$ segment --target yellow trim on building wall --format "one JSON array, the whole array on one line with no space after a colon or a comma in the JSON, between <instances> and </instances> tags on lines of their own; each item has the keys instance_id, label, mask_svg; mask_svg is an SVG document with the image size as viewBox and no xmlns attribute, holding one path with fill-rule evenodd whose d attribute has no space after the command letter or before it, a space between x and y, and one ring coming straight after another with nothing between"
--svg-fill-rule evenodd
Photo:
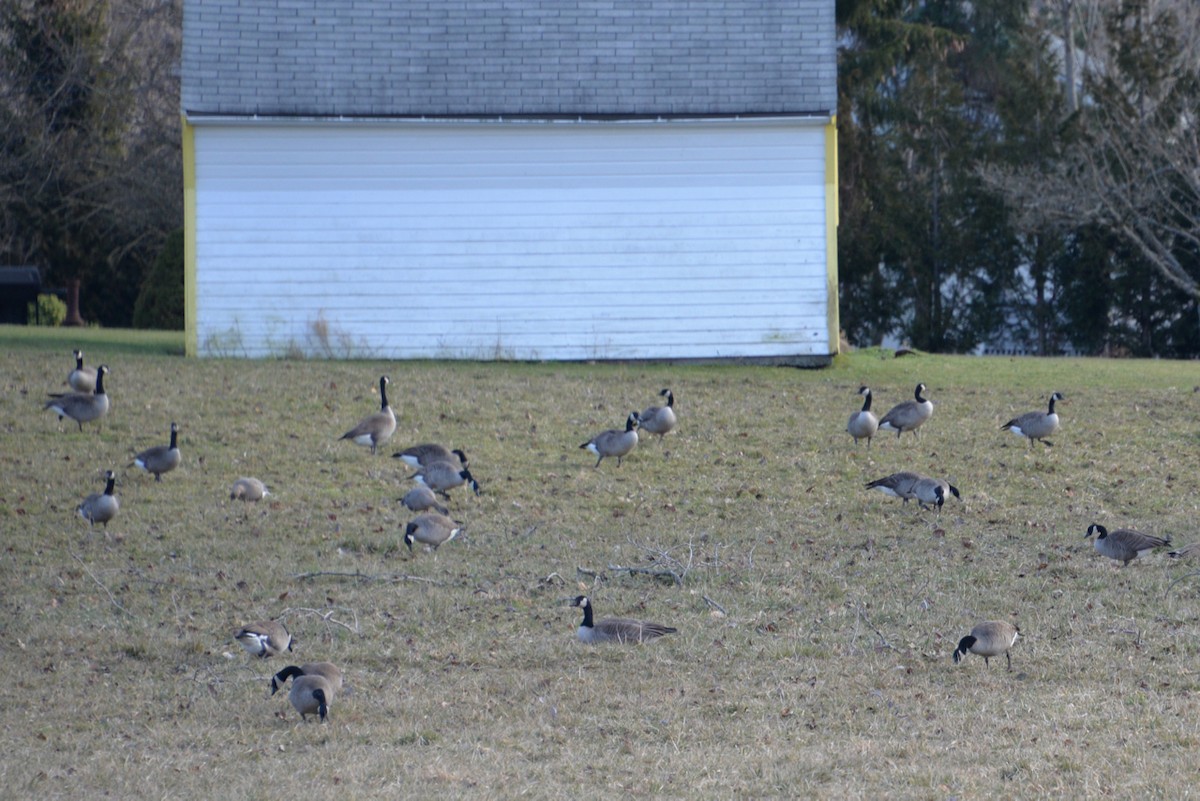
<instances>
[{"instance_id":1,"label":"yellow trim on building wall","mask_svg":"<svg viewBox=\"0 0 1200 801\"><path fill-rule=\"evenodd\" d=\"M840 326L838 284L837 233L839 221L838 188L838 160L836 115L832 115L826 128L825 139L825 192L827 287L827 316L831 356L840 353Z\"/></svg>"},{"instance_id":2,"label":"yellow trim on building wall","mask_svg":"<svg viewBox=\"0 0 1200 801\"><path fill-rule=\"evenodd\" d=\"M182 119L182 157L183 167L185 252L184 256L185 278L185 352L187 356L195 358L198 354L197 299L196 218L196 182L194 129L183 114Z\"/></svg>"}]
</instances>

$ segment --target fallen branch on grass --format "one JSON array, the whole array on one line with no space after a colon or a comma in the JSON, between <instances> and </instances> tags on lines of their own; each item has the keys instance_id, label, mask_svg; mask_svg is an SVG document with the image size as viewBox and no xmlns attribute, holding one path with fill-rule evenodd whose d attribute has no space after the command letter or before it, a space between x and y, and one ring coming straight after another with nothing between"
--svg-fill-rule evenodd
<instances>
[{"instance_id":1,"label":"fallen branch on grass","mask_svg":"<svg viewBox=\"0 0 1200 801\"><path fill-rule=\"evenodd\" d=\"M71 556L78 562L87 574L105 593L108 597L110 601L116 608L130 617L134 617L133 614L117 601L111 592L92 572L79 556L71 551Z\"/></svg>"},{"instance_id":2,"label":"fallen branch on grass","mask_svg":"<svg viewBox=\"0 0 1200 801\"><path fill-rule=\"evenodd\" d=\"M310 573L294 574L290 577L297 580L304 580L323 577L351 578L366 581L378 581L394 583L406 581L423 582L435 585L442 586L442 582L427 578L401 574L393 575L378 575L366 574L358 571L352 572L326 571L315 571Z\"/></svg>"},{"instance_id":3,"label":"fallen branch on grass","mask_svg":"<svg viewBox=\"0 0 1200 801\"><path fill-rule=\"evenodd\" d=\"M627 572L631 574L643 574L658 578L671 578L677 586L682 586L682 577L675 571L668 568L650 568L614 565L610 564L607 569L612 572Z\"/></svg>"},{"instance_id":4,"label":"fallen branch on grass","mask_svg":"<svg viewBox=\"0 0 1200 801\"><path fill-rule=\"evenodd\" d=\"M330 609L326 611L308 608L292 608L290 607L282 611L281 616L285 616L291 612L302 612L320 617L327 625L332 623L343 627L349 631L356 634L360 633L357 618L357 613L352 609L346 609L354 616L355 620L353 626L333 618L336 608Z\"/></svg>"}]
</instances>

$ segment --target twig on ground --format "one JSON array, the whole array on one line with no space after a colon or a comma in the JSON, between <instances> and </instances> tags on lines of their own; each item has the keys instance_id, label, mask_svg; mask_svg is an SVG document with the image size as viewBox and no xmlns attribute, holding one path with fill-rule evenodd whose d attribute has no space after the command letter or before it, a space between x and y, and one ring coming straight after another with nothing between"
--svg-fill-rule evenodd
<instances>
[{"instance_id":1,"label":"twig on ground","mask_svg":"<svg viewBox=\"0 0 1200 801\"><path fill-rule=\"evenodd\" d=\"M706 595L702 595L702 598L707 605L719 612L723 615L727 616L726 610L719 604L711 599Z\"/></svg>"},{"instance_id":2,"label":"twig on ground","mask_svg":"<svg viewBox=\"0 0 1200 801\"><path fill-rule=\"evenodd\" d=\"M285 615L291 612L301 612L314 615L319 617L327 624L335 624L343 627L349 631L356 634L360 633L358 625L357 614L353 609L347 609L355 618L353 626L333 618L337 608L332 608L327 611L309 608L296 607L294 608L290 607L282 611L281 616Z\"/></svg>"},{"instance_id":3,"label":"twig on ground","mask_svg":"<svg viewBox=\"0 0 1200 801\"><path fill-rule=\"evenodd\" d=\"M1200 576L1200 571L1191 571L1193 572L1186 573L1175 580L1164 590L1163 596L1166 597L1177 583L1189 578L1197 576Z\"/></svg>"},{"instance_id":4,"label":"twig on ground","mask_svg":"<svg viewBox=\"0 0 1200 801\"><path fill-rule=\"evenodd\" d=\"M108 597L111 603L119 610L132 618L135 616L121 604L117 601L112 593L94 574L82 559L73 552L69 553L81 566L94 583L103 590Z\"/></svg>"},{"instance_id":5,"label":"twig on ground","mask_svg":"<svg viewBox=\"0 0 1200 801\"><path fill-rule=\"evenodd\" d=\"M402 574L388 575L375 575L363 573L359 571L351 572L327 571L315 571L310 573L294 574L290 577L297 580L305 580L320 577L327 577L350 578L366 581L378 581L395 583L406 581L422 582L441 586L442 582L427 578Z\"/></svg>"},{"instance_id":6,"label":"twig on ground","mask_svg":"<svg viewBox=\"0 0 1200 801\"><path fill-rule=\"evenodd\" d=\"M628 572L631 574L643 574L652 576L658 578L665 578L670 577L676 585L682 586L682 577L672 569L659 569L628 566L624 566L609 564L608 570L614 572Z\"/></svg>"},{"instance_id":7,"label":"twig on ground","mask_svg":"<svg viewBox=\"0 0 1200 801\"><path fill-rule=\"evenodd\" d=\"M608 578L602 573L577 566L576 571L577 576L585 576L591 578L593 582L593 586L596 584L606 580Z\"/></svg>"},{"instance_id":8,"label":"twig on ground","mask_svg":"<svg viewBox=\"0 0 1200 801\"><path fill-rule=\"evenodd\" d=\"M873 623L867 615L861 603L856 603L856 610L859 618L871 628L879 638L882 646L894 651L899 651L896 647L890 643L880 630Z\"/></svg>"}]
</instances>

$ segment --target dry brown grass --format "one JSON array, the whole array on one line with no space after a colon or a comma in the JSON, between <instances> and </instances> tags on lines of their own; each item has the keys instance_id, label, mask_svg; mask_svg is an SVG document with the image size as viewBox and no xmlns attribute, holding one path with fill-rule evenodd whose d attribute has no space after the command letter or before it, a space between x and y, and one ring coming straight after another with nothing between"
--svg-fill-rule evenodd
<instances>
[{"instance_id":1,"label":"dry brown grass","mask_svg":"<svg viewBox=\"0 0 1200 801\"><path fill-rule=\"evenodd\" d=\"M1200 705L1197 671L1198 569L1156 554L1123 570L1095 554L1082 534L1093 520L1196 540L1200 366L1189 363L850 356L827 371L717 367L195 361L89 350L89 363L108 362L113 409L101 432L60 427L39 401L67 375L70 351L27 344L0 358L0 457L4 468L1 646L7 663L0 796L66 798L650 797L801 797L1188 796ZM389 453L422 440L466 448L484 495L453 494L452 513L468 525L466 539L410 557L403 544L405 470ZM296 635L295 662L329 659L345 668L350 689L335 701L328 725L302 724L283 697L268 698L268 676L288 662L250 660L230 637L239 624L279 615ZM879 410L908 397L919 379L939 407L920 439L879 437L869 453L843 432L861 381L873 385ZM654 401L662 386L675 390L681 425L665 442L646 440L620 469L577 449L580 442ZM580 615L565 602L586 590L601 615L639 616L679 627L680 633L641 647L583 647L572 638ZM863 481L905 468L947 475L964 493L937 516L863 490ZM1008 618L1022 626L1011 673L972 656L956 669L949 654L975 621ZM385 372L401 426L378 457L336 438L377 402L374 387ZM1060 389L1068 398L1055 448L1030 450L998 425ZM131 454L162 439L171 419L180 422L184 465L159 483L126 467ZM72 510L116 466L122 512L107 534L91 532ZM230 503L227 487L240 474L262 477L275 494L258 507ZM654 565L685 570L682 584L609 568Z\"/></svg>"}]
</instances>

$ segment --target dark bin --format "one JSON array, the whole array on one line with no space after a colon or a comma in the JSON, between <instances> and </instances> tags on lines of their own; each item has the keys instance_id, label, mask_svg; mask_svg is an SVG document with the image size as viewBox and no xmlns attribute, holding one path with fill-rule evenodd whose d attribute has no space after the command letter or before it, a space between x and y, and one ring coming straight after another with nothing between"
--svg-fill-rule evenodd
<instances>
[{"instance_id":1,"label":"dark bin","mask_svg":"<svg viewBox=\"0 0 1200 801\"><path fill-rule=\"evenodd\" d=\"M28 304L36 301L41 289L40 274L37 267L0 267L0 324L26 324L28 320Z\"/></svg>"}]
</instances>

